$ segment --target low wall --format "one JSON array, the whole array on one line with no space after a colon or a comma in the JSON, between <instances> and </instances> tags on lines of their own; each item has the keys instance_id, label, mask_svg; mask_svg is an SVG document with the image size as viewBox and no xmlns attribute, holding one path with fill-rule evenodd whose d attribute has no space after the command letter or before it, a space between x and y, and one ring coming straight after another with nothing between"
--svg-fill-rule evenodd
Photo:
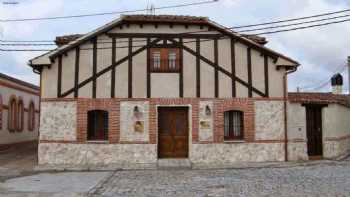
<instances>
[{"instance_id":1,"label":"low wall","mask_svg":"<svg viewBox=\"0 0 350 197\"><path fill-rule=\"evenodd\" d=\"M132 168L145 167L155 165L157 160L156 145L152 144L79 144L57 143L40 143L38 151L39 157L39 165L46 165L75 166L105 166L112 165L118 168Z\"/></svg>"}]
</instances>

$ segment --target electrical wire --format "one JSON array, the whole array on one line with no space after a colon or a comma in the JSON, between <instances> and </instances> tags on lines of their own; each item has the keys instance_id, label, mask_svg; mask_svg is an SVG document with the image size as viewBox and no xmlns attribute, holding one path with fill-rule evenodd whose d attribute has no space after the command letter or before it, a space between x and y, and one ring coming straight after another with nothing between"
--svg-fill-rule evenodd
<instances>
[{"instance_id":1,"label":"electrical wire","mask_svg":"<svg viewBox=\"0 0 350 197\"><path fill-rule=\"evenodd\" d=\"M6 23L9 22L17 22L36 21L50 20L65 19L69 19L87 17L99 16L110 15L122 14L129 13L146 11L149 9L136 9L134 10L117 11L111 12L96 13L88 14L75 15L61 16L47 17L33 18L29 18L9 19L0 19L0 22ZM167 9L185 7L199 5L214 3L218 2L218 0L209 0L205 1L201 1L192 3L188 3L172 5L157 7L153 8L156 10Z\"/></svg>"}]
</instances>

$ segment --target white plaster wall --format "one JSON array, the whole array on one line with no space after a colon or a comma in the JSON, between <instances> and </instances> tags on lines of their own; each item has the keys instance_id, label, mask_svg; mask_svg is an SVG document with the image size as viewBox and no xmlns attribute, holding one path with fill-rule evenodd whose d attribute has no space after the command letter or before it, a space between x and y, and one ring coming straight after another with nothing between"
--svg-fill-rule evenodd
<instances>
[{"instance_id":1,"label":"white plaster wall","mask_svg":"<svg viewBox=\"0 0 350 197\"><path fill-rule=\"evenodd\" d=\"M119 28L114 28L109 32L132 33L176 33L200 30L205 30L206 28L202 29L198 26L190 25L188 29L181 25L174 25L172 29L167 25L159 25L157 29L152 25L145 25L141 29L139 25L130 25L130 27ZM146 97L145 83L146 79L146 64L145 51L133 58L133 93L134 97L141 98ZM195 57L184 52L184 97L194 97L196 84L195 79ZM43 98L53 98L57 96L57 59L50 69L44 69L43 74ZM269 88L271 97L283 97L283 70L277 71L276 65L270 57L269 60ZM202 97L214 98L214 74L212 67L201 62L201 89ZM252 73L254 86L264 92L264 85L263 58L257 50L252 49ZM247 46L238 42L235 44L236 56L236 72L237 76L246 81L248 80L247 61ZM116 97L127 97L127 89L128 85L127 72L127 61L116 68ZM81 82L92 75L92 50L81 50L79 72L79 81ZM223 39L218 41L219 53L219 64L229 72L231 71L230 39ZM75 57L73 49L68 56L63 56L63 78L70 78L63 83L62 90L72 88L73 78L72 66L65 68L65 64L69 65L74 65L74 59L68 60ZM105 98L110 96L110 72L107 72L97 80L97 98ZM98 49L97 54L97 72L111 64L111 49ZM230 78L220 73L219 80L219 95L221 98L230 97L232 88ZM201 50L201 54L210 60L214 61L214 42L202 40L200 44ZM246 87L236 82L237 88L237 97L248 97L248 91ZM116 59L117 61L124 57L128 54L128 48L116 48ZM91 98L92 95L91 90L86 84L86 89L79 89L79 95ZM117 39L117 47L122 47L127 46L127 39ZM97 37L99 42L109 42L112 40L105 35L101 35ZM87 42L81 45L82 49L92 49L92 42ZM110 47L112 43L100 43L97 48ZM186 43L187 46L195 51L195 43ZM139 42L140 39L135 39L133 45L141 45L145 42ZM162 97L172 97L175 95L171 94L169 95L162 95ZM152 92L158 90L153 90L159 86L153 87L152 85ZM133 47L133 51L137 50L139 47ZM204 33L218 33L213 31ZM166 79L160 83L167 83ZM191 39L185 39L184 42L186 42ZM73 97L72 93L69 97ZM168 88L173 88L172 85Z\"/></svg>"},{"instance_id":2,"label":"white plaster wall","mask_svg":"<svg viewBox=\"0 0 350 197\"><path fill-rule=\"evenodd\" d=\"M258 140L283 140L284 138L284 105L283 101L256 101L255 104L255 139Z\"/></svg>"},{"instance_id":3,"label":"white plaster wall","mask_svg":"<svg viewBox=\"0 0 350 197\"><path fill-rule=\"evenodd\" d=\"M67 52L67 54L63 56L62 57L62 84L61 89L62 93L74 87L75 68L76 51L74 50L70 50L72 51Z\"/></svg>"},{"instance_id":4,"label":"white plaster wall","mask_svg":"<svg viewBox=\"0 0 350 197\"><path fill-rule=\"evenodd\" d=\"M304 106L303 106L299 103L288 103L287 109L288 109L287 113L288 131L288 139L290 140L297 139L306 140L306 131L306 110Z\"/></svg>"},{"instance_id":5,"label":"white plaster wall","mask_svg":"<svg viewBox=\"0 0 350 197\"><path fill-rule=\"evenodd\" d=\"M340 137L349 136L350 134L350 123L349 119L350 115L350 108L341 105L335 104L331 104L327 107L323 108L323 132L324 138L333 137Z\"/></svg>"},{"instance_id":6,"label":"white plaster wall","mask_svg":"<svg viewBox=\"0 0 350 197\"><path fill-rule=\"evenodd\" d=\"M3 108L2 109L2 127L0 130L0 144L8 144L22 142L27 141L38 140L39 118L39 113L35 113L35 124L34 131L28 131L28 112L24 111L24 126L22 132L9 132L8 127L8 110ZM23 101L24 107L27 110L31 101L33 101L35 106L35 110L39 110L39 96L29 93L18 90L0 85L0 94L2 97L2 104L8 106L10 97L14 94L17 98L21 97ZM0 79L7 83L15 84L7 80ZM24 88L29 89L23 86L16 85Z\"/></svg>"},{"instance_id":7,"label":"white plaster wall","mask_svg":"<svg viewBox=\"0 0 350 197\"><path fill-rule=\"evenodd\" d=\"M338 157L342 155L350 153L350 123L349 119L350 115L350 108L341 105L335 104L331 104L327 107L323 108L323 134L324 144L323 149L325 158L333 158Z\"/></svg>"},{"instance_id":8,"label":"white plaster wall","mask_svg":"<svg viewBox=\"0 0 350 197\"><path fill-rule=\"evenodd\" d=\"M151 85L152 87L151 92L151 96L155 98L160 97L166 97L175 98L179 97L179 74L177 73L151 73Z\"/></svg>"},{"instance_id":9,"label":"white plaster wall","mask_svg":"<svg viewBox=\"0 0 350 197\"><path fill-rule=\"evenodd\" d=\"M77 122L77 106L76 102L41 102L40 129L40 140L57 140L74 141L76 140Z\"/></svg>"}]
</instances>

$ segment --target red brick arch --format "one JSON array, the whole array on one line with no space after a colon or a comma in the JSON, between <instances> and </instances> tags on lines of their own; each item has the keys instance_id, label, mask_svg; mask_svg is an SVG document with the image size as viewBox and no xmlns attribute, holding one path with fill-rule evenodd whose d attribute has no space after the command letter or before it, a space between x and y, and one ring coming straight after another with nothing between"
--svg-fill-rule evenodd
<instances>
[{"instance_id":1,"label":"red brick arch","mask_svg":"<svg viewBox=\"0 0 350 197\"><path fill-rule=\"evenodd\" d=\"M16 127L16 131L21 132L23 131L24 127L24 103L22 98L20 97L19 96L17 103L17 110Z\"/></svg>"},{"instance_id":2,"label":"red brick arch","mask_svg":"<svg viewBox=\"0 0 350 197\"><path fill-rule=\"evenodd\" d=\"M28 129L29 131L33 131L35 128L35 105L33 100L31 100L29 105L28 108Z\"/></svg>"}]
</instances>

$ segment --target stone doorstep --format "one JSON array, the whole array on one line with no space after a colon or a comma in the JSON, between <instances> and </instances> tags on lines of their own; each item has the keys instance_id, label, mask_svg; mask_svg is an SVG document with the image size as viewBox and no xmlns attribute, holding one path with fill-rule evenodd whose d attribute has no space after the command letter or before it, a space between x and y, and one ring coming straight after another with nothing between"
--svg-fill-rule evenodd
<instances>
[{"instance_id":1,"label":"stone doorstep","mask_svg":"<svg viewBox=\"0 0 350 197\"><path fill-rule=\"evenodd\" d=\"M190 169L192 168L192 164L189 159L158 159L157 164L158 169L168 169L177 168L186 169Z\"/></svg>"}]
</instances>

